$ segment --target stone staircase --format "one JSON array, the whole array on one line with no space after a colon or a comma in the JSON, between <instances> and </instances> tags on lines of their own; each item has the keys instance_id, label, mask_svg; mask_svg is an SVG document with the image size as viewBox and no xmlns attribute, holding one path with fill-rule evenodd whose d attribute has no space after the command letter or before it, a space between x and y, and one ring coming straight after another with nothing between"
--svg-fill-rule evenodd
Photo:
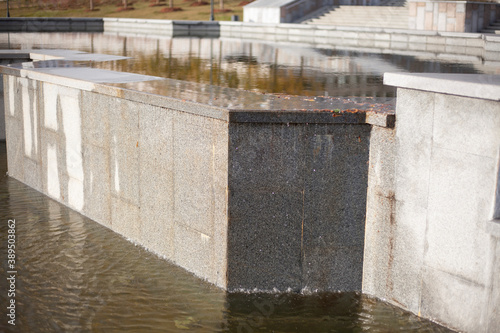
<instances>
[{"instance_id":1,"label":"stone staircase","mask_svg":"<svg viewBox=\"0 0 500 333\"><path fill-rule=\"evenodd\" d=\"M304 24L327 25L346 26L369 27L389 28L400 29L408 29L408 24L409 10L407 6L406 0L390 0L379 6L340 6L325 8L310 15L302 20L300 23Z\"/></svg>"},{"instance_id":2,"label":"stone staircase","mask_svg":"<svg viewBox=\"0 0 500 333\"><path fill-rule=\"evenodd\" d=\"M500 21L498 21L492 24L487 28L482 30L481 32L484 33L495 34L499 34L500 36Z\"/></svg>"}]
</instances>

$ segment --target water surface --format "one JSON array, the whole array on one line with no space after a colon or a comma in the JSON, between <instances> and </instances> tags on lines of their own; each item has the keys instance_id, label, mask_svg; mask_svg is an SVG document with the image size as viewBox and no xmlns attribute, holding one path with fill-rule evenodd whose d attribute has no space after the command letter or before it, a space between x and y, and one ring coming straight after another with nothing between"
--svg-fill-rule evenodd
<instances>
[{"instance_id":1,"label":"water surface","mask_svg":"<svg viewBox=\"0 0 500 333\"><path fill-rule=\"evenodd\" d=\"M0 35L0 48L26 49L31 48L74 49L87 52L126 56L131 59L105 62L93 62L91 66L106 69L130 72L246 90L270 94L281 94L307 96L323 96L346 97L350 96L387 98L395 97L396 87L383 86L383 73L388 72L472 73L499 74L500 68L486 65L479 61L474 62L463 62L421 58L416 56L366 53L362 51L316 48L293 44L243 40L231 38L205 38L129 36L120 36L116 34L89 33L4 33Z\"/></svg>"}]
</instances>

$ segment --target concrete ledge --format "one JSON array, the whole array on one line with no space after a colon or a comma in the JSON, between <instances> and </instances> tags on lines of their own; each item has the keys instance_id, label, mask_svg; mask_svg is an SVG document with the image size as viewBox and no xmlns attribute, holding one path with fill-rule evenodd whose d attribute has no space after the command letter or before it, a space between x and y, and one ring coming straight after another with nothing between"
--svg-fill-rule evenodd
<instances>
[{"instance_id":1,"label":"concrete ledge","mask_svg":"<svg viewBox=\"0 0 500 333\"><path fill-rule=\"evenodd\" d=\"M499 61L497 49L500 48L500 41L499 37L485 35L478 33L445 32L356 27L328 26L322 26L291 24L276 24L233 22L220 22L220 37L266 40L277 42L284 42L301 43L318 47L326 47L341 50L355 50L366 52L408 55L433 59L439 59L477 63L485 61Z\"/></svg>"},{"instance_id":2,"label":"concrete ledge","mask_svg":"<svg viewBox=\"0 0 500 333\"><path fill-rule=\"evenodd\" d=\"M0 18L0 32L103 32L104 29L103 18Z\"/></svg>"},{"instance_id":3,"label":"concrete ledge","mask_svg":"<svg viewBox=\"0 0 500 333\"><path fill-rule=\"evenodd\" d=\"M420 90L467 97L485 99L489 100L500 101L500 75L459 74L412 74L386 73L384 76L384 84L404 88Z\"/></svg>"},{"instance_id":4,"label":"concrete ledge","mask_svg":"<svg viewBox=\"0 0 500 333\"><path fill-rule=\"evenodd\" d=\"M6 51L4 50L0 50L0 59L33 59L30 57L30 53L23 50L10 50Z\"/></svg>"},{"instance_id":5,"label":"concrete ledge","mask_svg":"<svg viewBox=\"0 0 500 333\"><path fill-rule=\"evenodd\" d=\"M152 34L158 36L188 36L211 37L218 37L220 33L220 29L219 22L201 21L176 21L168 20L146 19L134 19L112 18L104 18L104 31L107 33L130 34Z\"/></svg>"}]
</instances>

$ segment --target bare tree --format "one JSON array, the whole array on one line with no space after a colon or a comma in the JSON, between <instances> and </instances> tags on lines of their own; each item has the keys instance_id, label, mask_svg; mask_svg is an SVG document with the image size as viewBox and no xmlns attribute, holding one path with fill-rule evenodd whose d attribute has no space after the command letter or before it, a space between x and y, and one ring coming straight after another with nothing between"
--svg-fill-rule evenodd
<instances>
[{"instance_id":1,"label":"bare tree","mask_svg":"<svg viewBox=\"0 0 500 333\"><path fill-rule=\"evenodd\" d=\"M128 7L128 1L126 0L122 0L123 5L123 9L127 9Z\"/></svg>"},{"instance_id":2,"label":"bare tree","mask_svg":"<svg viewBox=\"0 0 500 333\"><path fill-rule=\"evenodd\" d=\"M92 11L94 10L94 5L93 0L90 0L89 8L90 6L89 10Z\"/></svg>"},{"instance_id":3,"label":"bare tree","mask_svg":"<svg viewBox=\"0 0 500 333\"><path fill-rule=\"evenodd\" d=\"M224 2L225 1L221 0L219 2L219 8L222 13L224 10Z\"/></svg>"},{"instance_id":4,"label":"bare tree","mask_svg":"<svg viewBox=\"0 0 500 333\"><path fill-rule=\"evenodd\" d=\"M170 0L169 3L169 7L172 8L174 7L174 3L173 0Z\"/></svg>"}]
</instances>

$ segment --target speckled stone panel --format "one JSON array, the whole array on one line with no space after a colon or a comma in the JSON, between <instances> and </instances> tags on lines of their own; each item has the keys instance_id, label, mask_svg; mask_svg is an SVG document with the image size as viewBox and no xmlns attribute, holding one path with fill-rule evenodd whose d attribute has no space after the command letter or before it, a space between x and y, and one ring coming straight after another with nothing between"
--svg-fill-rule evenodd
<instances>
[{"instance_id":1,"label":"speckled stone panel","mask_svg":"<svg viewBox=\"0 0 500 333\"><path fill-rule=\"evenodd\" d=\"M141 240L147 248L168 258L173 259L174 248L173 227L174 198L173 167L174 162L173 155L173 111L156 107L141 111L139 117L140 137L139 141L140 149L140 186L141 190L140 203L140 215L143 226Z\"/></svg>"},{"instance_id":2,"label":"speckled stone panel","mask_svg":"<svg viewBox=\"0 0 500 333\"><path fill-rule=\"evenodd\" d=\"M306 149L306 156L303 235L303 285L313 290L361 290L367 181L368 171L368 150L370 138L370 126L336 125L338 126L310 126L311 132Z\"/></svg>"},{"instance_id":3,"label":"speckled stone panel","mask_svg":"<svg viewBox=\"0 0 500 333\"><path fill-rule=\"evenodd\" d=\"M303 289L340 290L361 290L366 194L368 151L370 127L362 125L266 124L231 124L229 132L229 212L228 247L228 289L292 290L299 291Z\"/></svg>"}]
</instances>

